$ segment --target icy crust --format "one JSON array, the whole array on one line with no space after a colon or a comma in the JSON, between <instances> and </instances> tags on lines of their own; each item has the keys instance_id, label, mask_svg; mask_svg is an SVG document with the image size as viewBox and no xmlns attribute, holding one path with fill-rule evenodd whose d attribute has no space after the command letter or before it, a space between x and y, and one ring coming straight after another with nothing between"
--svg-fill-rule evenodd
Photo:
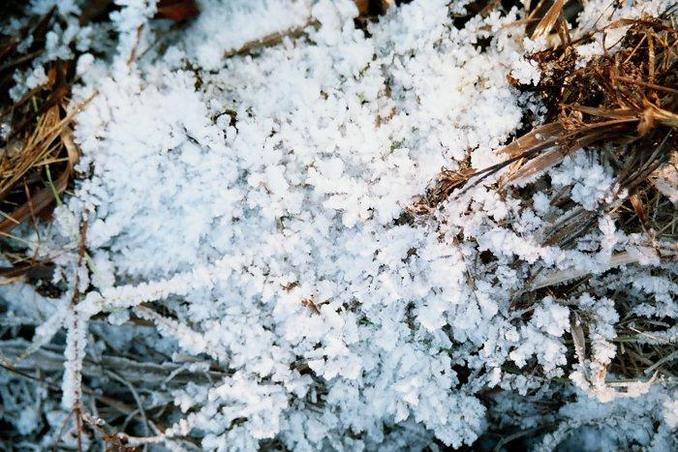
<instances>
[{"instance_id":1,"label":"icy crust","mask_svg":"<svg viewBox=\"0 0 678 452\"><path fill-rule=\"evenodd\" d=\"M496 152L520 126L524 108L539 112L539 105L510 87L506 75L511 71L526 82L540 76L523 56L525 41L515 13L472 19L462 31L452 27L446 1L430 0L396 7L369 28L369 39L352 24L357 11L352 2L232 2L222 10L217 1L204 1L202 17L157 61L127 64L132 39L120 39L119 56L105 76L98 61L80 94L98 93L78 120L76 135L83 153L79 169L87 174L66 207L58 208L51 246L64 278L72 281L81 218L86 218L90 273L79 268L81 290L94 286L74 309L66 308L69 294L44 329L43 339L60 326L81 325L69 332L63 402L68 408L79 391L78 368L88 318L105 312L115 332L133 314L154 323L163 339L142 330L134 333L150 347L212 359L228 376L210 385L191 384L171 394L183 417L165 432L168 439L191 435L199 437L205 450L253 450L274 439L295 450L340 449L399 449L423 447L435 440L454 447L473 443L486 428L487 408L478 395L495 387L524 394L548 391L548 379L564 379L571 371L566 354L572 307L589 313L596 342L590 358L576 369L577 384L588 392L554 418L567 420L553 435L586 423L575 416L578 409L624 412L626 405L607 406L599 400L589 373L608 363L615 352L612 341L618 316L603 284L576 300L536 299L524 310L511 305L540 275L571 271L597 275L609 269L614 253L629 252L646 268L629 269L630 278L608 281L645 297L638 315L675 317L675 285L649 271L662 268L653 252L641 247L644 238L622 234L609 215L602 215L596 228L569 250L539 245L550 224L568 212L551 205L551 195L536 193L533 205L491 188L492 178L448 200L437 213L422 220L404 222L401 216L443 166L454 169L466 160L480 169L506 158ZM591 153L581 151L548 173L555 187L572 186L573 201L592 211L613 189L611 171ZM263 50L258 55L221 59L221 55L252 38L241 24L260 16L272 19L262 26L267 32L317 19L302 38ZM636 406L631 398L622 399L639 414L675 421L675 402L669 391L656 384L653 397ZM120 14L129 32L153 13L152 4L130 1ZM672 441L663 422L659 431L632 440L647 446ZM222 16L233 30L233 35L216 37ZM152 309L161 305L173 318L160 316ZM542 447L558 443L549 435Z\"/></svg>"}]
</instances>

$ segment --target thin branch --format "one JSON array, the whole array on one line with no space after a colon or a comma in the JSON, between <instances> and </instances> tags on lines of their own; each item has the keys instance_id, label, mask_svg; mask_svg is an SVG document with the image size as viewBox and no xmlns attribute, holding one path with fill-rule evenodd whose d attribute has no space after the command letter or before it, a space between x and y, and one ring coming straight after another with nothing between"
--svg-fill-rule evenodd
<instances>
[{"instance_id":1,"label":"thin branch","mask_svg":"<svg viewBox=\"0 0 678 452\"><path fill-rule=\"evenodd\" d=\"M261 48L274 46L282 43L285 38L295 39L307 36L306 28L311 27L315 28L319 27L320 23L316 18L309 18L307 22L303 25L294 27L284 31L272 33L256 40L250 41L242 45L240 48L227 51L224 54L224 58L229 58L235 56L248 54L256 50Z\"/></svg>"}]
</instances>

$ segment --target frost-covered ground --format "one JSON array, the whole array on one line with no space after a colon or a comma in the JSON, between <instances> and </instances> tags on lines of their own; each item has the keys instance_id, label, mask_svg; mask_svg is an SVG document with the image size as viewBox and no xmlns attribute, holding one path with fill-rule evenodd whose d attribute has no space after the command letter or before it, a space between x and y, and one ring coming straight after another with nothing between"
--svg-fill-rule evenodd
<instances>
[{"instance_id":1,"label":"frost-covered ground","mask_svg":"<svg viewBox=\"0 0 678 452\"><path fill-rule=\"evenodd\" d=\"M535 84L542 74L524 55L547 44L526 38L519 10L474 17L461 28L454 27L452 14L464 12L465 1L422 0L392 8L364 31L353 25L358 10L352 1L296 1L202 0L198 18L170 34L170 23L154 20L153 1L120 0L111 26L79 27L77 3L35 1L36 12L55 4L69 27L52 33L51 54L55 59L74 42L82 53L73 106L95 94L78 118L74 134L82 152L76 189L39 233L26 227L23 237L59 266L53 282L69 288L59 299L45 299L26 284L1 287L6 324L37 325L32 345L20 339L5 341L5 355L34 351L23 362L56 360L53 369L64 394L8 372L0 372L3 423L37 444L14 444L18 448L77 447L77 426L69 411L84 411L86 448L102 436L92 425L103 403L91 394L125 393L133 410L126 425L130 443L162 449L249 450L260 448L304 450L389 450L471 446L487 449L514 432L525 447L551 451L557 446L579 450L645 449L675 451L678 416L675 381L667 370L630 382L605 370L620 350L615 338L621 309L613 294L625 293L625 316L654 319L656 344L676 344L675 263L660 260L644 234L625 234L602 206L609 201L615 180L611 167L592 150L578 151L547 172L548 190L498 189L498 174L454 193L431 213L408 213L442 168L484 168L507 158L497 151L521 130L537 124L544 112L539 99L511 86L509 79ZM553 201L565 192L584 210L601 213L592 229L568 248L542 245L554 222L568 212ZM579 17L574 35L617 18L662 13L671 1L628 2L614 10L606 0L590 0ZM244 55L224 57L262 36L300 27L306 32ZM591 276L565 298L549 282L570 274ZM572 327L585 321L585 356L575 356ZM18 81L16 96L40 81L40 69ZM582 46L581 61L603 50L600 41ZM609 271L621 254L625 267ZM65 371L61 379L59 354L64 352Z\"/></svg>"}]
</instances>

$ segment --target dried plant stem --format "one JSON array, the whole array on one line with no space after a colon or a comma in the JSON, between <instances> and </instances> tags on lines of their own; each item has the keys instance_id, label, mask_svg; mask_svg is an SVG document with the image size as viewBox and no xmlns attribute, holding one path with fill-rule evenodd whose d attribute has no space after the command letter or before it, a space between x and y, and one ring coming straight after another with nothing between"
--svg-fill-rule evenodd
<instances>
[{"instance_id":1,"label":"dried plant stem","mask_svg":"<svg viewBox=\"0 0 678 452\"><path fill-rule=\"evenodd\" d=\"M314 18L309 18L307 22L303 25L291 28L284 31L272 33L256 40L250 41L242 45L240 48L227 51L224 55L224 58L229 58L235 56L248 54L257 49L274 46L282 43L285 38L296 39L307 35L306 28L311 27L317 28L320 24L318 20Z\"/></svg>"},{"instance_id":2,"label":"dried plant stem","mask_svg":"<svg viewBox=\"0 0 678 452\"><path fill-rule=\"evenodd\" d=\"M572 280L584 277L589 275L590 271L587 270L571 269L556 272L546 276L538 280L530 286L528 290L530 291L561 284ZM622 252L612 256L607 267L607 269L629 264L638 263L640 258L639 256L630 254L629 252Z\"/></svg>"}]
</instances>

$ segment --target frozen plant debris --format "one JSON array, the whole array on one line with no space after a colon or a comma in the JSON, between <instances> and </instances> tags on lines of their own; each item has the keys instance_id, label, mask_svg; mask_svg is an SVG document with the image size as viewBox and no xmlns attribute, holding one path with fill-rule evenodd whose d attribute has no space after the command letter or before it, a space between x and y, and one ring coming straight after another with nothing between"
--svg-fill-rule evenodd
<instances>
[{"instance_id":1,"label":"frozen plant debris","mask_svg":"<svg viewBox=\"0 0 678 452\"><path fill-rule=\"evenodd\" d=\"M97 3L36 1L7 25L12 30L29 30L34 17L42 16L46 44L40 58L12 73L12 93L38 97L40 156L31 161L30 199L53 210L51 218L39 217L27 200L24 215L3 240L2 323L0 389L6 443L40 448L147 447L152 450L398 450L510 446L514 440L539 451L561 447L675 450L676 264L673 173L676 146L675 17L669 1L626 2L588 1L581 10L562 0L536 5L438 0L357 2L351 0L107 1ZM68 91L50 103L55 68L69 59ZM21 57L30 54L31 38L26 32L11 49ZM7 206L21 198L15 184ZM30 114L32 100L24 101L21 112ZM3 152L10 153L10 140L3 137Z\"/></svg>"}]
</instances>

